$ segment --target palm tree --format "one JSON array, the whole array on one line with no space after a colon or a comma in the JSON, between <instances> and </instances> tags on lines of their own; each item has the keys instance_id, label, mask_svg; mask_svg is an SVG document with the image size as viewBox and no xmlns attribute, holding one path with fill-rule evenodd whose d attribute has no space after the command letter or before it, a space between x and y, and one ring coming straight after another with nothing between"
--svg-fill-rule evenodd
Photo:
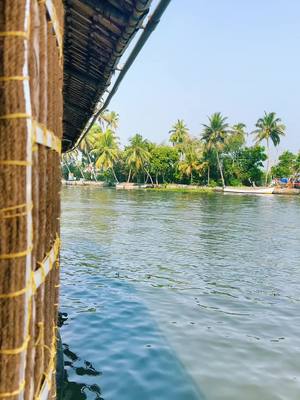
<instances>
[{"instance_id":1,"label":"palm tree","mask_svg":"<svg viewBox=\"0 0 300 400\"><path fill-rule=\"evenodd\" d=\"M119 122L119 114L113 111L110 111L106 110L102 113L101 114L101 119L107 123L106 127L111 129L115 131L116 130L117 130Z\"/></svg>"},{"instance_id":2,"label":"palm tree","mask_svg":"<svg viewBox=\"0 0 300 400\"><path fill-rule=\"evenodd\" d=\"M126 163L129 168L129 172L127 182L130 182L132 172L137 174L141 171L146 171L147 175L150 175L146 168L146 164L150 159L150 153L147 148L148 142L139 134L135 134L129 141L129 146L125 150L125 157Z\"/></svg>"},{"instance_id":3,"label":"palm tree","mask_svg":"<svg viewBox=\"0 0 300 400\"><path fill-rule=\"evenodd\" d=\"M95 139L94 148L91 152L96 155L97 158L96 163L96 167L101 169L105 171L111 170L117 183L118 181L115 173L114 166L119 158L119 150L117 140L113 131L109 128L105 131L100 133Z\"/></svg>"},{"instance_id":4,"label":"palm tree","mask_svg":"<svg viewBox=\"0 0 300 400\"><path fill-rule=\"evenodd\" d=\"M193 184L193 173L199 173L207 167L207 163L200 161L202 157L202 148L198 140L190 139L185 142L184 147L184 156L185 154L184 160L181 161L178 166L179 172L183 175L190 177L190 183Z\"/></svg>"},{"instance_id":5,"label":"palm tree","mask_svg":"<svg viewBox=\"0 0 300 400\"><path fill-rule=\"evenodd\" d=\"M62 161L63 165L65 165L67 169L69 177L71 175L71 171L69 167L70 164L74 163L74 160L72 152L67 152L62 155Z\"/></svg>"},{"instance_id":6,"label":"palm tree","mask_svg":"<svg viewBox=\"0 0 300 400\"><path fill-rule=\"evenodd\" d=\"M246 125L243 123L238 123L234 125L233 125L231 129L231 137L233 137L236 142L237 142L241 145L243 145L245 142L247 134L246 129L245 131Z\"/></svg>"},{"instance_id":7,"label":"palm tree","mask_svg":"<svg viewBox=\"0 0 300 400\"><path fill-rule=\"evenodd\" d=\"M97 178L95 172L94 164L90 156L90 154L93 148L95 142L98 135L102 133L102 129L99 125L95 124L92 128L79 144L79 149L85 157L86 157L91 168L91 172L96 182Z\"/></svg>"},{"instance_id":8,"label":"palm tree","mask_svg":"<svg viewBox=\"0 0 300 400\"><path fill-rule=\"evenodd\" d=\"M189 131L183 120L179 120L179 118L175 124L174 124L172 128L169 132L171 134L170 137L170 141L173 145L173 146L182 144L188 136L189 132Z\"/></svg>"},{"instance_id":9,"label":"palm tree","mask_svg":"<svg viewBox=\"0 0 300 400\"><path fill-rule=\"evenodd\" d=\"M215 151L217 159L218 166L222 182L223 187L225 187L225 183L224 178L222 167L220 159L220 153L223 149L227 139L229 131L229 126L226 121L228 117L223 117L221 113L219 112L213 114L209 119L209 125L203 124L204 128L202 135L202 140L204 141L206 149Z\"/></svg>"},{"instance_id":10,"label":"palm tree","mask_svg":"<svg viewBox=\"0 0 300 400\"><path fill-rule=\"evenodd\" d=\"M247 133L245 129L246 125L245 124L240 122L234 125L230 128L230 133L226 139L225 148L224 150L227 154L232 160L232 164L235 165L235 163L239 164L239 159L241 148L245 145Z\"/></svg>"},{"instance_id":11,"label":"palm tree","mask_svg":"<svg viewBox=\"0 0 300 400\"><path fill-rule=\"evenodd\" d=\"M269 113L265 112L263 117L258 119L256 125L257 129L252 133L256 134L255 139L256 144L260 143L265 140L267 145L268 160L267 161L267 170L266 175L265 184L267 184L270 167L270 140L275 147L279 145L281 136L285 136L285 126L281 123L281 119L276 117L276 112L271 112Z\"/></svg>"}]
</instances>

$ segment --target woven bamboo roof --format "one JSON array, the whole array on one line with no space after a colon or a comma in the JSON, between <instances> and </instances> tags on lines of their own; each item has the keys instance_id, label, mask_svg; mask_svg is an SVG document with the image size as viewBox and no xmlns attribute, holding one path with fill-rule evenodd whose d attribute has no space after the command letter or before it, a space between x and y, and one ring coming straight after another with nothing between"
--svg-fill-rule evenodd
<instances>
[{"instance_id":1,"label":"woven bamboo roof","mask_svg":"<svg viewBox=\"0 0 300 400\"><path fill-rule=\"evenodd\" d=\"M94 112L97 104L109 85L112 76L122 55L130 41L140 27L149 10L151 0L64 0L65 8L64 62L64 108L63 123L64 127L63 142L63 151L71 148L79 137L88 121Z\"/></svg>"}]
</instances>

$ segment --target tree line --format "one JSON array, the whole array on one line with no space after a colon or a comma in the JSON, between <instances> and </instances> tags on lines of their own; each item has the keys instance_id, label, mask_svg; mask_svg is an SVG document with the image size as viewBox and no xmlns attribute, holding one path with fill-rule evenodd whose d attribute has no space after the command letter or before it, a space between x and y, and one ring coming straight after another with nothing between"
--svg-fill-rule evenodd
<instances>
[{"instance_id":1,"label":"tree line","mask_svg":"<svg viewBox=\"0 0 300 400\"><path fill-rule=\"evenodd\" d=\"M290 176L300 172L300 153L296 155L290 152L284 152L280 157L277 165L270 167L270 147L279 145L281 137L285 135L286 128L274 112L266 113L256 122L256 129L252 132L254 144L248 147L246 143L248 134L245 123L240 123L230 126L225 116L218 112L211 115L207 123L202 125L201 135L193 136L183 120L177 120L169 132L169 144L157 144L150 141L139 134L132 136L125 147L121 148L116 132L119 124L119 115L115 112L105 111L83 139L75 150L64 154L62 161L62 173L66 179L71 173L77 178L82 178L88 180L104 180L114 184L122 181L157 184L174 183L207 185L211 186L266 185L272 177Z\"/></svg>"}]
</instances>

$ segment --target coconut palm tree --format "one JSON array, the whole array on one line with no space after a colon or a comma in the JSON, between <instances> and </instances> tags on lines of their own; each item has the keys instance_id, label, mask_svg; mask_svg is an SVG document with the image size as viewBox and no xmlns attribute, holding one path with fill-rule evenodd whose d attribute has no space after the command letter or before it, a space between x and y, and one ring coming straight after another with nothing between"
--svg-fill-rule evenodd
<instances>
[{"instance_id":1,"label":"coconut palm tree","mask_svg":"<svg viewBox=\"0 0 300 400\"><path fill-rule=\"evenodd\" d=\"M188 136L189 132L189 131L183 120L179 120L179 118L176 123L175 123L170 131L169 130L170 136L170 141L173 145L173 146L182 144Z\"/></svg>"},{"instance_id":2,"label":"coconut palm tree","mask_svg":"<svg viewBox=\"0 0 300 400\"><path fill-rule=\"evenodd\" d=\"M129 172L127 182L130 182L131 177L132 173L137 174L142 171L146 172L148 176L150 175L146 168L146 163L148 163L150 159L150 153L148 150L148 144L146 140L139 134L135 134L129 141L129 146L125 150L125 161L129 168Z\"/></svg>"},{"instance_id":3,"label":"coconut palm tree","mask_svg":"<svg viewBox=\"0 0 300 400\"><path fill-rule=\"evenodd\" d=\"M119 150L117 140L114 133L111 129L107 128L104 132L102 132L95 138L94 147L91 153L96 155L96 167L101 169L105 171L111 170L117 183L118 181L115 172L114 167L119 158Z\"/></svg>"},{"instance_id":4,"label":"coconut palm tree","mask_svg":"<svg viewBox=\"0 0 300 400\"><path fill-rule=\"evenodd\" d=\"M255 140L256 144L263 142L261 141L266 141L267 147L268 158L267 163L267 169L265 181L267 185L270 166L270 142L272 142L275 147L279 145L281 137L285 135L285 125L281 124L281 119L277 117L275 112L271 112L269 113L265 112L263 117L258 119L256 125L257 129L253 132L255 135Z\"/></svg>"},{"instance_id":5,"label":"coconut palm tree","mask_svg":"<svg viewBox=\"0 0 300 400\"><path fill-rule=\"evenodd\" d=\"M228 137L229 131L229 126L226 121L228 117L223 117L220 112L215 112L209 119L209 125L203 124L204 128L202 135L202 139L205 144L206 150L210 150L215 151L217 159L218 166L222 182L223 187L225 187L225 183L224 178L223 171L220 159L220 153L223 149L226 143Z\"/></svg>"},{"instance_id":6,"label":"coconut palm tree","mask_svg":"<svg viewBox=\"0 0 300 400\"><path fill-rule=\"evenodd\" d=\"M91 169L91 174L96 182L97 178L95 172L95 167L90 155L91 152L94 146L94 144L98 135L102 133L100 126L95 124L90 131L83 139L80 143L79 145L79 149L86 158Z\"/></svg>"},{"instance_id":7,"label":"coconut palm tree","mask_svg":"<svg viewBox=\"0 0 300 400\"><path fill-rule=\"evenodd\" d=\"M178 166L178 169L181 174L190 177L190 183L193 184L193 174L198 172L198 174L206 168L207 168L207 162L201 162L202 156L203 155L202 151L203 149L198 140L193 139L189 139L185 141L183 150L184 152L184 160L181 160Z\"/></svg>"},{"instance_id":8,"label":"coconut palm tree","mask_svg":"<svg viewBox=\"0 0 300 400\"><path fill-rule=\"evenodd\" d=\"M233 165L235 165L235 163L239 164L239 159L241 148L245 145L246 141L247 132L245 131L246 125L243 123L237 123L230 128L230 133L227 137L225 145L224 151L232 160Z\"/></svg>"},{"instance_id":9,"label":"coconut palm tree","mask_svg":"<svg viewBox=\"0 0 300 400\"><path fill-rule=\"evenodd\" d=\"M70 164L74 163L74 160L72 152L67 152L62 155L62 163L65 167L66 166L69 176L71 175L71 171L69 167Z\"/></svg>"},{"instance_id":10,"label":"coconut palm tree","mask_svg":"<svg viewBox=\"0 0 300 400\"><path fill-rule=\"evenodd\" d=\"M203 159L205 164L205 168L207 172L207 184L209 187L210 183L210 179L211 165L213 164L211 159L212 157L212 150L209 148L207 148L206 143L203 143Z\"/></svg>"},{"instance_id":11,"label":"coconut palm tree","mask_svg":"<svg viewBox=\"0 0 300 400\"><path fill-rule=\"evenodd\" d=\"M110 111L106 110L102 113L101 114L101 120L106 122L106 127L111 129L115 131L118 127L119 121L119 114L114 111Z\"/></svg>"},{"instance_id":12,"label":"coconut palm tree","mask_svg":"<svg viewBox=\"0 0 300 400\"><path fill-rule=\"evenodd\" d=\"M234 125L233 125L231 129L231 137L233 137L235 142L238 142L239 145L243 145L245 143L247 134L246 129L245 131L246 125L243 123L238 123Z\"/></svg>"}]
</instances>

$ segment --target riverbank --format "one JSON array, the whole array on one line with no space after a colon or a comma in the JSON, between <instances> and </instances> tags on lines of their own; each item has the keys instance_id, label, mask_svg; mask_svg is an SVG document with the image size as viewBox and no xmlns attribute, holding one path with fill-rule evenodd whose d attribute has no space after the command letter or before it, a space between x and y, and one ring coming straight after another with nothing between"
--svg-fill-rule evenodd
<instances>
[{"instance_id":1,"label":"riverbank","mask_svg":"<svg viewBox=\"0 0 300 400\"><path fill-rule=\"evenodd\" d=\"M299 195L300 193L300 189L290 188L275 188L273 194L282 195Z\"/></svg>"},{"instance_id":2,"label":"riverbank","mask_svg":"<svg viewBox=\"0 0 300 400\"><path fill-rule=\"evenodd\" d=\"M220 187L214 187L200 186L194 185L174 184L170 184L166 185L162 185L156 186L149 188L150 191L167 192L183 192L181 193L188 192L210 193L217 192L222 192L222 188Z\"/></svg>"},{"instance_id":3,"label":"riverbank","mask_svg":"<svg viewBox=\"0 0 300 400\"><path fill-rule=\"evenodd\" d=\"M158 185L144 184L130 183L124 182L122 183L118 183L115 187L117 190L144 190L164 192L195 192L204 193L223 192L223 187L213 187L193 185L175 184ZM61 185L70 186L89 186L103 188L114 187L110 185L106 182L102 181L85 181L81 180L77 181L69 181L63 180ZM273 194L278 195L300 195L300 190L292 188L275 188ZM249 189L249 187L246 188Z\"/></svg>"},{"instance_id":4,"label":"riverbank","mask_svg":"<svg viewBox=\"0 0 300 400\"><path fill-rule=\"evenodd\" d=\"M144 185L133 183L120 183L116 185L116 189L119 190L126 189L124 190L144 189L152 191L166 191L189 192L193 191L194 192L209 192L222 191L222 188L216 188L194 185L174 184L158 185L144 184Z\"/></svg>"}]
</instances>

